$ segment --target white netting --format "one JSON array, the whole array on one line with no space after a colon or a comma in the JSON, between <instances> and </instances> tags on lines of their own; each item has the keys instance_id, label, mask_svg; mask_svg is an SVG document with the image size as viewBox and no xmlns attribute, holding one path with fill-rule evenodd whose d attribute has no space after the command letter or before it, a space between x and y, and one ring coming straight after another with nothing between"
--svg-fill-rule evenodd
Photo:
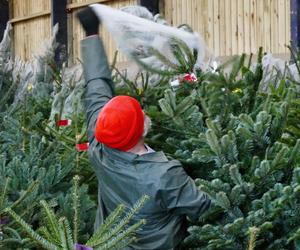
<instances>
[{"instance_id":1,"label":"white netting","mask_svg":"<svg viewBox=\"0 0 300 250\"><path fill-rule=\"evenodd\" d=\"M198 53L195 67L202 67L204 63L206 48L202 38L197 33L184 31L184 30L165 25L168 24L158 15L154 16L145 8L137 6L132 6L124 8L121 10L113 9L107 6L99 4L92 4L91 6L103 24L107 29L117 44L120 51L124 53L128 58L132 59L136 58L146 64L159 68L163 66L157 59L155 56L148 52L149 48L154 48L174 63L177 63L171 51L171 47L170 38L176 38L185 42L190 49L195 49Z\"/></svg>"},{"instance_id":2,"label":"white netting","mask_svg":"<svg viewBox=\"0 0 300 250\"><path fill-rule=\"evenodd\" d=\"M269 54L264 55L262 59L263 74L263 78L260 85L262 91L267 91L269 88L269 84L272 83L276 87L278 86L282 78L284 77L291 80L298 82L300 81L300 74L298 69L296 63L290 63L285 60L278 58L274 57L271 53L267 53ZM254 71L257 64L253 63L251 66L251 70ZM300 89L298 86L297 91L300 91Z\"/></svg>"}]
</instances>

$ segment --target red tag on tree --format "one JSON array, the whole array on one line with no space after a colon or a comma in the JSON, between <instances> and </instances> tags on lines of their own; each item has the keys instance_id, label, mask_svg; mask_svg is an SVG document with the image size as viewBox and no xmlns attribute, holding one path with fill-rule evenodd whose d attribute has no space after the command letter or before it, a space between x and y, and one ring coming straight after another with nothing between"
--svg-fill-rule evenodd
<instances>
[{"instance_id":1,"label":"red tag on tree","mask_svg":"<svg viewBox=\"0 0 300 250\"><path fill-rule=\"evenodd\" d=\"M57 123L58 126L67 126L71 125L71 122L73 122L69 119L65 119L63 120L59 120Z\"/></svg>"},{"instance_id":2,"label":"red tag on tree","mask_svg":"<svg viewBox=\"0 0 300 250\"><path fill-rule=\"evenodd\" d=\"M89 143L87 141L86 143L76 144L76 149L79 151L87 151L89 147Z\"/></svg>"},{"instance_id":3,"label":"red tag on tree","mask_svg":"<svg viewBox=\"0 0 300 250\"><path fill-rule=\"evenodd\" d=\"M185 74L183 78L183 80L190 82L196 82L197 81L197 77L196 76L194 73L189 73L191 74Z\"/></svg>"}]
</instances>

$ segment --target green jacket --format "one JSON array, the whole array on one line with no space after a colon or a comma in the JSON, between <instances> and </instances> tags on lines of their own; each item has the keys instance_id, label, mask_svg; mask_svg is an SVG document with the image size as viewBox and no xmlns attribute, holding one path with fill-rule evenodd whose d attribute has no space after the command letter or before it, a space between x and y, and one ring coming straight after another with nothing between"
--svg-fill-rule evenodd
<instances>
[{"instance_id":1,"label":"green jacket","mask_svg":"<svg viewBox=\"0 0 300 250\"><path fill-rule=\"evenodd\" d=\"M133 220L146 219L146 224L137 233L138 241L131 244L129 249L161 249L166 250L175 248L185 236L185 225L186 215L195 220L210 207L210 200L207 195L198 190L193 180L186 174L178 160L169 160L163 152L154 152L142 155L124 152L107 147L95 140L94 135L95 123L99 112L106 102L112 98L114 93L112 83L111 76L102 42L98 36L85 38L81 43L81 49L86 83L85 100L85 106L87 117L89 148L89 155L99 183L98 194L98 209L96 221L96 227L100 226L103 220L121 203L128 207L132 207L135 202L146 193L150 198Z\"/></svg>"}]
</instances>

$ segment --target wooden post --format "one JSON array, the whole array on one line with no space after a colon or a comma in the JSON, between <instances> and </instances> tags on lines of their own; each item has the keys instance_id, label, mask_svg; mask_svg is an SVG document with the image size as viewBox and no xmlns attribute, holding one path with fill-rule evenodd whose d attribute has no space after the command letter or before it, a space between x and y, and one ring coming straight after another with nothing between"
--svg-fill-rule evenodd
<instances>
[{"instance_id":1,"label":"wooden post","mask_svg":"<svg viewBox=\"0 0 300 250\"><path fill-rule=\"evenodd\" d=\"M2 40L3 36L7 23L9 19L9 4L7 0L0 0L0 43Z\"/></svg>"},{"instance_id":2,"label":"wooden post","mask_svg":"<svg viewBox=\"0 0 300 250\"><path fill-rule=\"evenodd\" d=\"M58 23L59 27L58 33L56 37L56 41L57 41L59 45L56 51L55 55L55 59L56 63L60 66L63 62L67 61L68 42L67 39L68 38L67 33L68 32L67 25L67 13L66 8L67 4L67 0L51 0L51 22L52 26L53 26Z\"/></svg>"},{"instance_id":3,"label":"wooden post","mask_svg":"<svg viewBox=\"0 0 300 250\"><path fill-rule=\"evenodd\" d=\"M291 39L292 45L297 46L295 47L300 48L300 5L299 0L291 0Z\"/></svg>"},{"instance_id":4,"label":"wooden post","mask_svg":"<svg viewBox=\"0 0 300 250\"><path fill-rule=\"evenodd\" d=\"M159 1L157 0L150 0L152 1L146 0L140 0L140 5L145 7L154 15L158 13L159 13Z\"/></svg>"}]
</instances>

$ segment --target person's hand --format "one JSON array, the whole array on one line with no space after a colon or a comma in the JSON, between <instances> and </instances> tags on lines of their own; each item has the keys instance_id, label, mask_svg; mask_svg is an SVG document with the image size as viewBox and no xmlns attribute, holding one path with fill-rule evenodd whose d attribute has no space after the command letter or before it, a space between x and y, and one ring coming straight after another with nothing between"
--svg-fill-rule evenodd
<instances>
[{"instance_id":1,"label":"person's hand","mask_svg":"<svg viewBox=\"0 0 300 250\"><path fill-rule=\"evenodd\" d=\"M98 30L100 22L99 18L97 17L95 13L92 9L91 7L87 7L77 13L76 15L80 22L82 26L86 33L86 36L90 36L93 35L98 34Z\"/></svg>"}]
</instances>

